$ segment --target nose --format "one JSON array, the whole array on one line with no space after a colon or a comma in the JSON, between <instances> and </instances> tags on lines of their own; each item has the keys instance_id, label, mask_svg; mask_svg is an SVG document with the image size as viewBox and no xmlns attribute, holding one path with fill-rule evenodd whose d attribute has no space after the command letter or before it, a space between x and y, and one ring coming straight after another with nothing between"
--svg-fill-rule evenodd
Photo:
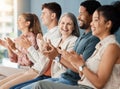
<instances>
[{"instance_id":1,"label":"nose","mask_svg":"<svg viewBox=\"0 0 120 89\"><path fill-rule=\"evenodd\" d=\"M79 21L81 19L81 15L79 14L77 18Z\"/></svg>"},{"instance_id":2,"label":"nose","mask_svg":"<svg viewBox=\"0 0 120 89\"><path fill-rule=\"evenodd\" d=\"M63 27L65 30L67 28L67 24L64 24Z\"/></svg>"},{"instance_id":3,"label":"nose","mask_svg":"<svg viewBox=\"0 0 120 89\"><path fill-rule=\"evenodd\" d=\"M90 26L94 25L93 24L93 21L91 21Z\"/></svg>"}]
</instances>

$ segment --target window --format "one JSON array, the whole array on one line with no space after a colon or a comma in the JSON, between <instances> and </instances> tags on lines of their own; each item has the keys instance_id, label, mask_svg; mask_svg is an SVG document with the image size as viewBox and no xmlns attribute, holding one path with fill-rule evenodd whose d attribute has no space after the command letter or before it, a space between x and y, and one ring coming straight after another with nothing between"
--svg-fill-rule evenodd
<instances>
[{"instance_id":1,"label":"window","mask_svg":"<svg viewBox=\"0 0 120 89\"><path fill-rule=\"evenodd\" d=\"M15 38L17 35L17 7L16 3L17 5L17 0L0 0L0 39L4 39L6 37ZM5 48L1 46L0 47L0 62L4 59L8 59L7 51L6 48Z\"/></svg>"}]
</instances>

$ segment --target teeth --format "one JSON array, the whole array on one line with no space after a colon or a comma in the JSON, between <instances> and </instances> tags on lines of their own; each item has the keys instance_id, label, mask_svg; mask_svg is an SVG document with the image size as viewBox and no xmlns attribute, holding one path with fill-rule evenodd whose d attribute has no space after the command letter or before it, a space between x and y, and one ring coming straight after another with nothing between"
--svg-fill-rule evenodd
<instances>
[{"instance_id":1,"label":"teeth","mask_svg":"<svg viewBox=\"0 0 120 89\"><path fill-rule=\"evenodd\" d=\"M64 30L66 32L69 30Z\"/></svg>"},{"instance_id":2,"label":"teeth","mask_svg":"<svg viewBox=\"0 0 120 89\"><path fill-rule=\"evenodd\" d=\"M66 32L67 31L69 30L62 30Z\"/></svg>"}]
</instances>

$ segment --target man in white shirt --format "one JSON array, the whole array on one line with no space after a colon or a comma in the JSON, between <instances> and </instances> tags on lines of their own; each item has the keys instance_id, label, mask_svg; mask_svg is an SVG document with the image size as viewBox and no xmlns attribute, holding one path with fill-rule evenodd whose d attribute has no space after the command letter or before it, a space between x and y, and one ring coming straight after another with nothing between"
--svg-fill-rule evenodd
<instances>
[{"instance_id":1,"label":"man in white shirt","mask_svg":"<svg viewBox=\"0 0 120 89\"><path fill-rule=\"evenodd\" d=\"M41 17L40 17L42 21L42 25L43 23L47 28L48 29L47 33L45 33L43 37L44 41L46 41L50 40L52 45L54 46L55 42L54 40L60 37L61 37L61 35L58 28L58 21L61 15L61 7L58 3L54 2L49 2L51 3L44 3L42 6L42 10ZM49 74L45 72L46 73L42 72L45 70L43 70L46 64L47 59L45 62L45 60L44 60L40 62L40 59L46 59L48 58L46 57L37 51L34 47L29 44L26 44L27 46L26 45L28 52L28 56L30 57L31 55L31 61L34 62L34 61L36 62L32 64L35 64L33 65L34 69L38 69L40 74L38 77L32 80L16 85L10 88L11 89L17 88L18 87L20 88L27 85L37 81L40 80L48 78L50 78L50 75ZM38 62L39 60L39 64L37 64ZM25 46L25 42L24 45ZM48 68L47 70L49 70Z\"/></svg>"}]
</instances>

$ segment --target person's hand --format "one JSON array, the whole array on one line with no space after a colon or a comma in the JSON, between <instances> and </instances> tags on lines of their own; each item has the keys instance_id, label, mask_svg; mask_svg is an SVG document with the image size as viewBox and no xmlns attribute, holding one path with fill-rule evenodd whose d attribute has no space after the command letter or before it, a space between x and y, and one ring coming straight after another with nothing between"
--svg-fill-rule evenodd
<instances>
[{"instance_id":1,"label":"person's hand","mask_svg":"<svg viewBox=\"0 0 120 89\"><path fill-rule=\"evenodd\" d=\"M36 38L42 40L43 40L43 37L41 33L38 33Z\"/></svg>"},{"instance_id":2,"label":"person's hand","mask_svg":"<svg viewBox=\"0 0 120 89\"><path fill-rule=\"evenodd\" d=\"M58 47L56 48L58 53L61 54L62 54L62 52L61 47Z\"/></svg>"},{"instance_id":3,"label":"person's hand","mask_svg":"<svg viewBox=\"0 0 120 89\"><path fill-rule=\"evenodd\" d=\"M4 40L0 39L0 45L6 48L7 48L7 42Z\"/></svg>"},{"instance_id":4,"label":"person's hand","mask_svg":"<svg viewBox=\"0 0 120 89\"><path fill-rule=\"evenodd\" d=\"M38 47L39 47L40 52L44 52L42 51L46 50L45 47L47 44L46 40L45 42L42 35L42 34L39 33L36 38Z\"/></svg>"},{"instance_id":5,"label":"person's hand","mask_svg":"<svg viewBox=\"0 0 120 89\"><path fill-rule=\"evenodd\" d=\"M64 59L65 60L72 64L77 70L79 66L84 64L85 63L81 55L79 55L74 51L68 52L64 50L63 50L61 54Z\"/></svg>"},{"instance_id":6,"label":"person's hand","mask_svg":"<svg viewBox=\"0 0 120 89\"><path fill-rule=\"evenodd\" d=\"M43 54L48 57L48 58L52 60L57 56L59 55L58 50L57 52L57 48L56 48L52 45L50 41L49 42L46 46L45 49L47 49L43 51Z\"/></svg>"},{"instance_id":7,"label":"person's hand","mask_svg":"<svg viewBox=\"0 0 120 89\"><path fill-rule=\"evenodd\" d=\"M31 42L24 36L21 36L21 38L16 40L15 39L15 43L21 47L26 48L24 49L28 49L31 45L32 46Z\"/></svg>"},{"instance_id":8,"label":"person's hand","mask_svg":"<svg viewBox=\"0 0 120 89\"><path fill-rule=\"evenodd\" d=\"M15 43L9 38L5 38L6 41L8 46L11 50L16 50Z\"/></svg>"}]
</instances>

